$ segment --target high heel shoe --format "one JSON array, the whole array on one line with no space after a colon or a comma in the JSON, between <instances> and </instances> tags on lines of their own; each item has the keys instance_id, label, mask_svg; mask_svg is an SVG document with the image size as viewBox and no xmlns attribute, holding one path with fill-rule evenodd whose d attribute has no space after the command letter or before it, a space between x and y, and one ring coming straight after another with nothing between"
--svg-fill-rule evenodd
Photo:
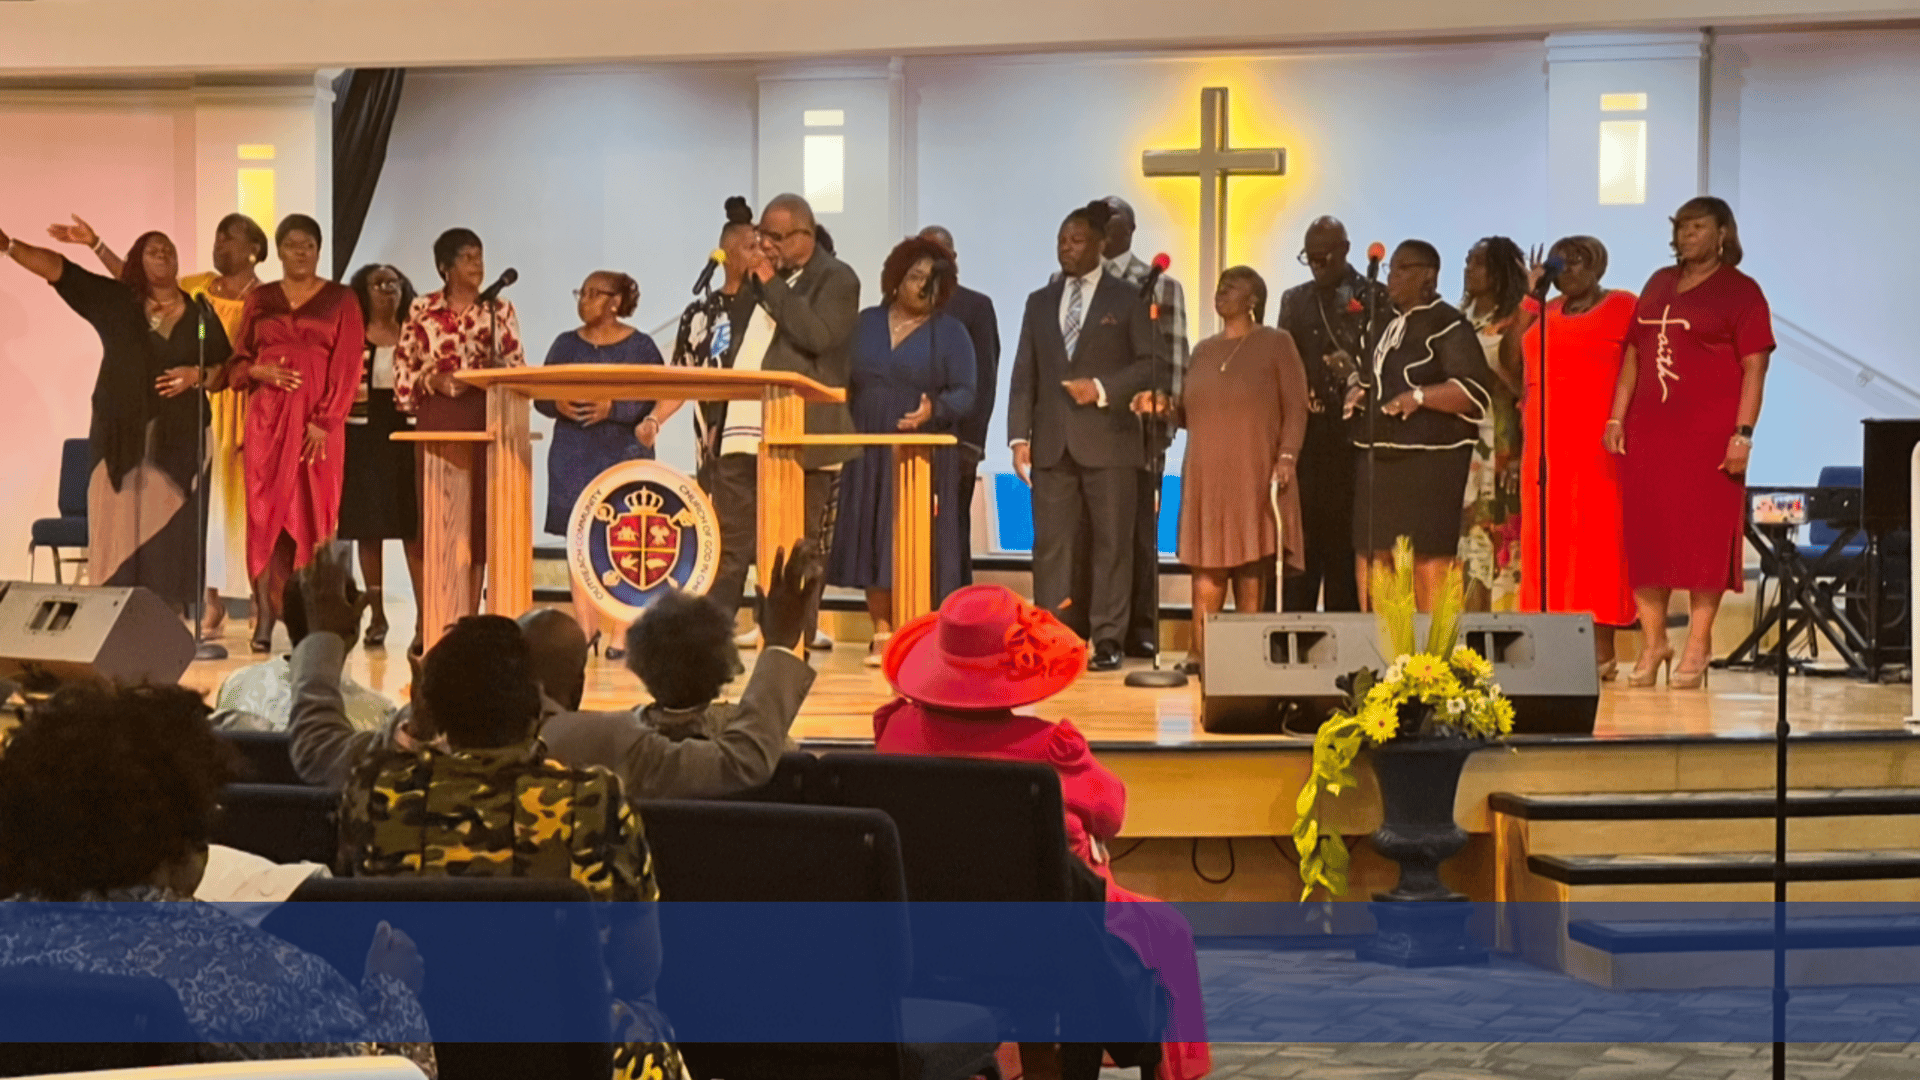
<instances>
[{"instance_id":1,"label":"high heel shoe","mask_svg":"<svg viewBox=\"0 0 1920 1080\"><path fill-rule=\"evenodd\" d=\"M1656 686L1663 667L1670 670L1674 654L1670 648L1656 655L1656 658L1651 666L1643 668L1638 664L1628 673L1627 683L1630 687L1641 688Z\"/></svg>"},{"instance_id":2,"label":"high heel shoe","mask_svg":"<svg viewBox=\"0 0 1920 1080\"><path fill-rule=\"evenodd\" d=\"M1688 671L1669 667L1668 684L1671 689L1685 690L1706 689L1710 668L1703 668L1697 671Z\"/></svg>"},{"instance_id":3,"label":"high heel shoe","mask_svg":"<svg viewBox=\"0 0 1920 1080\"><path fill-rule=\"evenodd\" d=\"M370 623L363 636L363 643L366 648L383 648L390 628L382 609L376 608L374 618Z\"/></svg>"},{"instance_id":4,"label":"high heel shoe","mask_svg":"<svg viewBox=\"0 0 1920 1080\"><path fill-rule=\"evenodd\" d=\"M1618 671L1618 662L1616 658L1602 663L1597 663L1597 676L1600 682L1610 682L1616 678Z\"/></svg>"},{"instance_id":5,"label":"high heel shoe","mask_svg":"<svg viewBox=\"0 0 1920 1080\"><path fill-rule=\"evenodd\" d=\"M601 631L596 631L588 643L587 647L590 655L597 656L600 654L602 635Z\"/></svg>"}]
</instances>

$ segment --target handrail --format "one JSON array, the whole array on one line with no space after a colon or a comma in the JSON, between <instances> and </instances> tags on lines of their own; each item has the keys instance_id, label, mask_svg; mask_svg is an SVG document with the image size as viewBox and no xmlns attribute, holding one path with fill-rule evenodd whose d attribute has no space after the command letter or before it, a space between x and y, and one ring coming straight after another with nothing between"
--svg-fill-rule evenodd
<instances>
[{"instance_id":1,"label":"handrail","mask_svg":"<svg viewBox=\"0 0 1920 1080\"><path fill-rule=\"evenodd\" d=\"M1897 417L1920 415L1920 391L1841 349L1798 324L1775 313L1773 319L1779 344L1790 347L1789 359L1870 407L1878 416Z\"/></svg>"}]
</instances>

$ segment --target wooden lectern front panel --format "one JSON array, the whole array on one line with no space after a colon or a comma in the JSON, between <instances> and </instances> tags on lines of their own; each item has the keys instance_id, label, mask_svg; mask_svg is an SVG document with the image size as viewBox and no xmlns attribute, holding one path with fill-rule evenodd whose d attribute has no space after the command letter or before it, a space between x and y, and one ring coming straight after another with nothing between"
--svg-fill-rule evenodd
<instances>
[{"instance_id":1,"label":"wooden lectern front panel","mask_svg":"<svg viewBox=\"0 0 1920 1080\"><path fill-rule=\"evenodd\" d=\"M430 650L449 624L474 610L471 588L472 578L467 569L474 563L471 548L471 474L473 451L472 441L422 442L419 453L423 478L422 539L427 556L421 589L423 645Z\"/></svg>"},{"instance_id":2,"label":"wooden lectern front panel","mask_svg":"<svg viewBox=\"0 0 1920 1080\"><path fill-rule=\"evenodd\" d=\"M781 442L803 434L805 427L805 401L796 391L771 385L763 398L763 441L758 462L756 588L762 594L770 586L773 557L780 548L790 550L805 534L805 490L802 460L803 448Z\"/></svg>"},{"instance_id":3,"label":"wooden lectern front panel","mask_svg":"<svg viewBox=\"0 0 1920 1080\"><path fill-rule=\"evenodd\" d=\"M505 385L488 387L488 426L493 438L489 460L489 494L487 611L491 613L514 618L532 608L532 473L528 401Z\"/></svg>"},{"instance_id":4,"label":"wooden lectern front panel","mask_svg":"<svg viewBox=\"0 0 1920 1080\"><path fill-rule=\"evenodd\" d=\"M893 588L893 612L896 628L932 609L932 562L934 509L932 505L933 445L895 445L893 452L896 484L895 500Z\"/></svg>"}]
</instances>

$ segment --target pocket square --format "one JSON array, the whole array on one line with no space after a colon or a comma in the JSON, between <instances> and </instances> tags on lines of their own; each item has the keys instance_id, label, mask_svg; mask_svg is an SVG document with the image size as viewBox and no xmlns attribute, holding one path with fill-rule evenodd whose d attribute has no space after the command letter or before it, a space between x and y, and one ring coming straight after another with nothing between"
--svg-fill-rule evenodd
<instances>
[{"instance_id":1,"label":"pocket square","mask_svg":"<svg viewBox=\"0 0 1920 1080\"><path fill-rule=\"evenodd\" d=\"M1107 314L1101 318L1098 325L1103 326L1118 326L1119 324L1117 317L1111 314Z\"/></svg>"}]
</instances>

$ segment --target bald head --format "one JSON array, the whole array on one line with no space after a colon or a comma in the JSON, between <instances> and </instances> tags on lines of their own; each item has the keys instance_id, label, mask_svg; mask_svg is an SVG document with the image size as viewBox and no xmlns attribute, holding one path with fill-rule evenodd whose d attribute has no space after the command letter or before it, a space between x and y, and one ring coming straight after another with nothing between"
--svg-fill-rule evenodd
<instances>
[{"instance_id":1,"label":"bald head","mask_svg":"<svg viewBox=\"0 0 1920 1080\"><path fill-rule=\"evenodd\" d=\"M1304 237L1302 255L1309 267L1315 284L1323 290L1335 289L1348 275L1351 269L1348 261L1350 246L1347 230L1342 222L1332 216L1323 216L1310 223Z\"/></svg>"},{"instance_id":2,"label":"bald head","mask_svg":"<svg viewBox=\"0 0 1920 1080\"><path fill-rule=\"evenodd\" d=\"M567 710L577 710L584 692L584 672L588 655L588 643L583 631L573 617L560 610L552 608L536 608L525 613L517 620L531 655L532 672L546 695Z\"/></svg>"},{"instance_id":3,"label":"bald head","mask_svg":"<svg viewBox=\"0 0 1920 1080\"><path fill-rule=\"evenodd\" d=\"M948 252L949 256L957 258L957 249L951 232L945 227L938 225L930 225L923 228L918 234L920 238L928 240L940 245Z\"/></svg>"}]
</instances>

